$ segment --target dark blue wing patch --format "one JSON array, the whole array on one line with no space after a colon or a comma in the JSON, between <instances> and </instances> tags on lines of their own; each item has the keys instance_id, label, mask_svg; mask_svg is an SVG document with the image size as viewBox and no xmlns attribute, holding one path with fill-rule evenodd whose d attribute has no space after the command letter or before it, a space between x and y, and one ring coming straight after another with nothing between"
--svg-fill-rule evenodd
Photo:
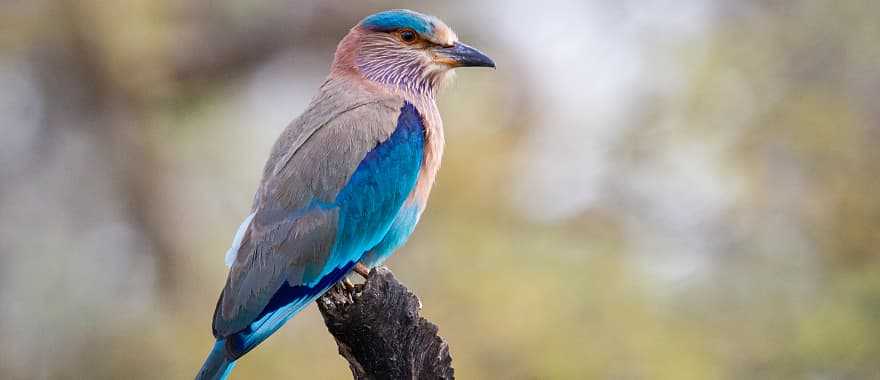
<instances>
[{"instance_id":1,"label":"dark blue wing patch","mask_svg":"<svg viewBox=\"0 0 880 380\"><path fill-rule=\"evenodd\" d=\"M292 287L287 281L282 286L273 296L262 312L252 324L246 329L228 337L226 343L227 351L235 358L240 357L249 351L279 328L288 320L315 299L326 291L345 276L356 263L352 262L348 265L335 269L326 275L314 286L297 285Z\"/></svg>"}]
</instances>

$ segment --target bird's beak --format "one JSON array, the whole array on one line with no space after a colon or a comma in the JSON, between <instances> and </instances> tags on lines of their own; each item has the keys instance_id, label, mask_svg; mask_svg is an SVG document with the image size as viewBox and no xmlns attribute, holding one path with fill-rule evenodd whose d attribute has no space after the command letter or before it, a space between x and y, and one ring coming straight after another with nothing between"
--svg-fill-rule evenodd
<instances>
[{"instance_id":1,"label":"bird's beak","mask_svg":"<svg viewBox=\"0 0 880 380\"><path fill-rule=\"evenodd\" d=\"M496 68L495 64L493 60L478 50L465 44L456 41L452 46L446 47L441 47L437 49L438 56L435 61L446 64L452 67L489 67Z\"/></svg>"}]
</instances>

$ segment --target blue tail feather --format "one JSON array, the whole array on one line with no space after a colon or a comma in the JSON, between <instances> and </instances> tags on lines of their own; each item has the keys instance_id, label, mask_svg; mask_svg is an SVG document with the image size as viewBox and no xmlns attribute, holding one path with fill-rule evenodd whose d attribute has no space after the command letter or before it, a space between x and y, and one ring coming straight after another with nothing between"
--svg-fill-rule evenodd
<instances>
[{"instance_id":1,"label":"blue tail feather","mask_svg":"<svg viewBox=\"0 0 880 380\"><path fill-rule=\"evenodd\" d=\"M228 378L235 365L235 360L228 358L225 348L225 340L217 340L212 350L209 354L197 376L196 375L196 380L224 380Z\"/></svg>"},{"instance_id":2,"label":"blue tail feather","mask_svg":"<svg viewBox=\"0 0 880 380\"><path fill-rule=\"evenodd\" d=\"M305 285L291 286L287 283L283 284L270 301L256 320L246 329L227 337L229 354L236 358L241 357L270 336L290 319L344 277L357 262L352 261L336 269L325 275L312 286Z\"/></svg>"}]
</instances>

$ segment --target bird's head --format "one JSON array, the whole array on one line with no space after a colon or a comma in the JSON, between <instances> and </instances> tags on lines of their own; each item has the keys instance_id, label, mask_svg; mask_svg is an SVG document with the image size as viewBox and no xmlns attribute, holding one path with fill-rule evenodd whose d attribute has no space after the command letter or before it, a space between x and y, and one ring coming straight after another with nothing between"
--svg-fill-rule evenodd
<instances>
[{"instance_id":1,"label":"bird's head","mask_svg":"<svg viewBox=\"0 0 880 380\"><path fill-rule=\"evenodd\" d=\"M495 67L494 63L489 57L477 50L459 41L455 33L443 22L435 17L408 10L388 10L370 15L357 24L338 46L334 62L334 71L357 74L368 80L398 89L421 94L432 94L454 68L474 66Z\"/></svg>"}]
</instances>

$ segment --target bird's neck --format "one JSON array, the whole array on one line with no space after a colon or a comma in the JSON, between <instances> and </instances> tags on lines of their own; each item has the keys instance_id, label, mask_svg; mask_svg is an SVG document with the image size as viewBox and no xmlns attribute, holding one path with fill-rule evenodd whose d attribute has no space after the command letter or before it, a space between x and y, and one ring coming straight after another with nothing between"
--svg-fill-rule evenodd
<instances>
[{"instance_id":1,"label":"bird's neck","mask_svg":"<svg viewBox=\"0 0 880 380\"><path fill-rule=\"evenodd\" d=\"M412 104L418 111L422 118L425 131L425 141L423 161L415 188L410 195L408 203L418 204L420 209L423 209L433 186L435 178L440 166L445 145L445 141L443 123L439 112L436 103L433 98L413 98L405 100Z\"/></svg>"},{"instance_id":2,"label":"bird's neck","mask_svg":"<svg viewBox=\"0 0 880 380\"><path fill-rule=\"evenodd\" d=\"M338 45L331 68L331 78L348 78L353 80L369 82L388 91L410 100L427 100L434 101L439 90L445 82L449 73L445 70L438 70L427 68L422 68L419 63L397 62L390 66L387 61L360 57L358 51L365 33L359 28L355 27L348 33Z\"/></svg>"},{"instance_id":3,"label":"bird's neck","mask_svg":"<svg viewBox=\"0 0 880 380\"><path fill-rule=\"evenodd\" d=\"M333 93L343 92L350 96L355 95L360 98L366 99L373 98L394 98L410 103L415 107L422 119L425 132L425 148L422 165L415 189L409 197L409 201L419 203L423 208L432 187L442 159L445 143L443 123L433 94L429 95L396 90L356 75L349 75L341 76L332 74L322 87L322 92Z\"/></svg>"},{"instance_id":4,"label":"bird's neck","mask_svg":"<svg viewBox=\"0 0 880 380\"><path fill-rule=\"evenodd\" d=\"M358 69L358 71L351 74L357 80L377 88L386 93L396 95L414 104L421 103L436 109L436 100L439 84L443 79L414 77L404 81L390 80L385 80L379 75Z\"/></svg>"}]
</instances>

